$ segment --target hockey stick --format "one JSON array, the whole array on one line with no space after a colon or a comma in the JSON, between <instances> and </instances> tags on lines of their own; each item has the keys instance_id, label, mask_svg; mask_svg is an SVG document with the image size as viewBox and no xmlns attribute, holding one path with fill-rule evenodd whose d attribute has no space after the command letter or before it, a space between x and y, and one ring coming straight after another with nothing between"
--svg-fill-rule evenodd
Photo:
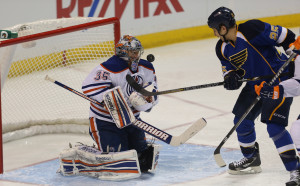
<instances>
[{"instance_id":1,"label":"hockey stick","mask_svg":"<svg viewBox=\"0 0 300 186\"><path fill-rule=\"evenodd\" d=\"M236 129L246 117L252 109L259 101L262 98L259 96L258 95L254 101L245 112L234 126L228 133L225 137L217 147L214 152L214 158L218 166L222 167L226 166L226 164L221 155L220 152L221 147L222 147ZM293 53L289 58L282 66L268 84L269 85L271 86L273 84L283 71L297 54L295 53Z\"/></svg>"},{"instance_id":2,"label":"hockey stick","mask_svg":"<svg viewBox=\"0 0 300 186\"><path fill-rule=\"evenodd\" d=\"M206 126L206 120L203 118L201 118L196 121L187 129L180 135L178 136L173 136L169 134L164 131L157 128L139 119L134 122L133 125L154 137L164 142L173 146L178 146L184 143L189 139L199 132L200 130ZM77 95L90 101L101 106L103 106L103 104L94 99L90 98L84 94L69 87L53 79L46 75L45 80L52 82L61 87L72 92Z\"/></svg>"},{"instance_id":3,"label":"hockey stick","mask_svg":"<svg viewBox=\"0 0 300 186\"><path fill-rule=\"evenodd\" d=\"M162 91L154 92L150 92L146 90L140 85L129 75L127 75L126 78L127 81L130 86L131 86L138 92L145 96L153 96L158 95L167 94L185 91L199 89L212 87L224 85L224 82L219 82L207 84L193 86L181 88L174 89ZM261 77L255 77L247 79L243 79L240 81L244 82L253 81L264 79L271 78L275 75L271 74L273 75L259 76ZM281 74L281 76L286 76L290 74L291 73L288 72Z\"/></svg>"}]
</instances>

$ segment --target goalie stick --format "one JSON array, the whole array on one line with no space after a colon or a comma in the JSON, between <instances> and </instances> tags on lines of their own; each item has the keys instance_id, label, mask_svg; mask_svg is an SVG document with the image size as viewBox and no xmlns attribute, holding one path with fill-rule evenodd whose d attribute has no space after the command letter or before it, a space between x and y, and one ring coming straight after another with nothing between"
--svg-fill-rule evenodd
<instances>
[{"instance_id":1,"label":"goalie stick","mask_svg":"<svg viewBox=\"0 0 300 186\"><path fill-rule=\"evenodd\" d=\"M185 142L196 134L203 128L206 126L206 120L203 118L201 118L196 121L187 129L184 132L178 136L173 136L169 134L164 131L157 128L143 121L138 119L134 122L133 123L134 126L140 129L154 137L172 146L178 146L185 143ZM90 98L84 94L69 87L53 79L46 75L45 79L63 88L72 92L77 95L90 101L101 106L103 106L103 104L94 99Z\"/></svg>"},{"instance_id":2,"label":"goalie stick","mask_svg":"<svg viewBox=\"0 0 300 186\"><path fill-rule=\"evenodd\" d=\"M219 82L207 84L193 86L181 88L174 89L162 91L152 92L150 92L146 90L133 79L132 76L128 75L127 74L126 79L129 85L135 89L138 92L145 96L153 96L158 95L167 94L185 91L212 87L224 85L224 82ZM245 79L240 80L243 82L254 81L264 79L272 78L275 75L271 74L273 75L269 75L256 77ZM281 74L281 76L286 76L291 74L288 72L285 73Z\"/></svg>"},{"instance_id":3,"label":"goalie stick","mask_svg":"<svg viewBox=\"0 0 300 186\"><path fill-rule=\"evenodd\" d=\"M214 158L218 166L222 167L226 166L226 164L222 157L220 153L221 148L229 138L231 135L241 123L246 117L252 109L259 101L261 97L259 96L257 96L255 100L249 107L234 126L228 133L225 137L217 147L214 152ZM297 53L293 53L289 58L281 67L276 74L271 80L268 84L270 86L273 84L283 71L293 59L295 56L296 58Z\"/></svg>"}]
</instances>

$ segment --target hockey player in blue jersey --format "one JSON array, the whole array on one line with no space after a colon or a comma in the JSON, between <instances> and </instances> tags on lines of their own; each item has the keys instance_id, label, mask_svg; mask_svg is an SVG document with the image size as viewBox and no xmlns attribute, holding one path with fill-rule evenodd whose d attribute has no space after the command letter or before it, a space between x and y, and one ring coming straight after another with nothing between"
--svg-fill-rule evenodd
<instances>
[{"instance_id":1,"label":"hockey player in blue jersey","mask_svg":"<svg viewBox=\"0 0 300 186\"><path fill-rule=\"evenodd\" d=\"M237 25L235 21L235 15L229 8L221 7L212 12L208 19L208 26L213 29L215 36L220 38L216 46L216 54L222 64L222 68L224 80L224 88L228 90L238 90L242 85L241 79L276 74L278 70L288 58L287 56L277 50L276 47L282 47L285 51L289 49L289 45L295 41L295 34L288 29L278 25L273 25L257 20L250 20L244 23ZM299 170L299 166L293 141L289 133L285 128L287 126L290 107L294 98L286 98L283 100L274 101L266 100L260 100L251 111L236 130L241 151L244 157L241 160L230 163L228 171L231 174L238 174L257 173L261 172L261 162L259 152L259 147L256 138L255 125L254 121L261 113L261 121L267 125L267 130L269 137L273 140L281 159L287 171L291 171L291 180L293 176L292 172ZM236 102L232 112L235 116L234 121L235 125L256 98L255 85L259 85L263 81L268 81L268 78L263 80L251 81L244 86ZM276 85L280 82L287 79L289 77L281 77L273 84ZM290 180L286 185L293 184ZM289 71L286 68L285 72Z\"/></svg>"}]
</instances>

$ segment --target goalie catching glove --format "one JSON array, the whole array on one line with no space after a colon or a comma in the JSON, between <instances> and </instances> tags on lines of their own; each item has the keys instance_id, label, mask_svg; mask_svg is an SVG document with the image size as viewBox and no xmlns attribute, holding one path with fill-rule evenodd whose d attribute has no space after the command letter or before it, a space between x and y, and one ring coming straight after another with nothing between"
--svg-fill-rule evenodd
<instances>
[{"instance_id":1,"label":"goalie catching glove","mask_svg":"<svg viewBox=\"0 0 300 186\"><path fill-rule=\"evenodd\" d=\"M154 106L158 103L158 97L156 96L144 96L141 94L137 92L133 92L130 96L129 99L132 105L136 110L141 111L150 112L150 111L153 107ZM148 83L145 87L144 85L145 90L149 91L150 92L157 92L157 87L152 84L153 83Z\"/></svg>"},{"instance_id":2,"label":"goalie catching glove","mask_svg":"<svg viewBox=\"0 0 300 186\"><path fill-rule=\"evenodd\" d=\"M257 85L255 85L255 91L257 95L258 95L263 99L283 99L283 96L284 90L282 85L273 86L269 86L264 80L259 86Z\"/></svg>"}]
</instances>

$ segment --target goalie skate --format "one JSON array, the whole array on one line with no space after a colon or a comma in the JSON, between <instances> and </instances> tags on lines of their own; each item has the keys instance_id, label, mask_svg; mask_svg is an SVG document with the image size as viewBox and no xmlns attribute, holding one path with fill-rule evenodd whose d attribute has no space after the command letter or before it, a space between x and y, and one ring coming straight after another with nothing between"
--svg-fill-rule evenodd
<instances>
[{"instance_id":1,"label":"goalie skate","mask_svg":"<svg viewBox=\"0 0 300 186\"><path fill-rule=\"evenodd\" d=\"M260 173L261 171L261 166L260 168L261 162L259 152L258 142L255 145L255 150L256 152L254 156L250 158L245 158L245 157L238 161L233 162L229 164L229 166L228 173L231 174L236 175L247 174L251 174Z\"/></svg>"}]
</instances>

